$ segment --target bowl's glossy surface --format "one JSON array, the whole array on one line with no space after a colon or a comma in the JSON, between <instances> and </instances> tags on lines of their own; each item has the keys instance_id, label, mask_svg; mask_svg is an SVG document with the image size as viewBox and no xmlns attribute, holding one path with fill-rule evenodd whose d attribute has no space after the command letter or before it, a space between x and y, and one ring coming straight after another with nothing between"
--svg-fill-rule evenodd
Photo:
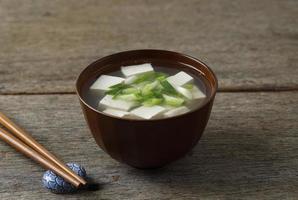
<instances>
[{"instance_id":1,"label":"bowl's glossy surface","mask_svg":"<svg viewBox=\"0 0 298 200\"><path fill-rule=\"evenodd\" d=\"M209 118L213 102L217 88L217 80L214 74L205 64L198 60L189 56L175 52L160 50L135 50L115 54L102 58L94 62L81 72L77 80L76 86L77 92L85 118L93 136L100 147L112 157L117 160L139 168L149 168L160 167L178 159L186 154L199 140L204 130ZM107 115L93 108L86 103L83 97L83 93L98 76L102 74L106 74L120 69L120 66L144 63L146 62L166 67L174 67L182 70L195 76L204 76L208 92L207 97L202 105L198 108L188 113L182 115L169 118L152 120L141 120L123 119Z\"/></svg>"}]
</instances>

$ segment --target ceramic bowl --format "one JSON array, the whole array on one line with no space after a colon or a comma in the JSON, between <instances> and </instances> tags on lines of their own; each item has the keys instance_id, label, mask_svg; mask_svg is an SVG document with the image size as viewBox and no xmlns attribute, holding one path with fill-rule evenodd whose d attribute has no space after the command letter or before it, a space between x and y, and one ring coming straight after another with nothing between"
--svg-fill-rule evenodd
<instances>
[{"instance_id":1,"label":"ceramic bowl","mask_svg":"<svg viewBox=\"0 0 298 200\"><path fill-rule=\"evenodd\" d=\"M114 54L100 59L87 66L80 74L76 83L76 89L86 121L95 140L100 147L113 158L119 161L138 168L154 168L163 166L176 160L182 157L192 149L197 143L202 135L208 121L217 89L218 85L216 76L209 67L198 59L180 53L162 50L134 50ZM124 119L109 115L97 110L89 105L84 98L84 94L94 80L103 74L107 74L114 71L119 70L121 66L132 65L142 63L150 63L154 66L160 66L174 68L184 71L194 76L203 76L207 89L207 96L201 106L190 112L181 115L163 119L144 120Z\"/></svg>"}]
</instances>

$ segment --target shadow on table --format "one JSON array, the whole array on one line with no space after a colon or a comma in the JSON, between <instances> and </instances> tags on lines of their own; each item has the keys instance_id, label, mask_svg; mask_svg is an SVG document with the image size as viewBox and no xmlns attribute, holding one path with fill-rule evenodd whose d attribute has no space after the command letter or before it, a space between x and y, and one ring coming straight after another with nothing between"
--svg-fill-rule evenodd
<instances>
[{"instance_id":1,"label":"shadow on table","mask_svg":"<svg viewBox=\"0 0 298 200\"><path fill-rule=\"evenodd\" d=\"M212 131L206 130L205 134L202 139L194 149L184 158L166 167L152 170L144 170L130 169L137 175L143 176L144 181L167 185L168 188L175 190L175 188L180 191L184 190L185 193L196 194L210 194L214 193L224 195L230 193L240 193L242 189L246 191L250 190L255 191L264 184L268 184L270 178L278 176L278 170L274 168L274 160L278 155L272 152L273 148L270 143L270 137L265 134L254 134L261 131L253 129L242 131L231 130L229 131Z\"/></svg>"}]
</instances>

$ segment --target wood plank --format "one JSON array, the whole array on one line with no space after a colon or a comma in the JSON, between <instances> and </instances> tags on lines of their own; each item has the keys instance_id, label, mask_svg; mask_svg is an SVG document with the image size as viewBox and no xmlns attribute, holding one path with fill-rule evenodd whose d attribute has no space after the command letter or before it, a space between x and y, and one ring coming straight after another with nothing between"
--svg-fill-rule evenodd
<instances>
[{"instance_id":1,"label":"wood plank","mask_svg":"<svg viewBox=\"0 0 298 200\"><path fill-rule=\"evenodd\" d=\"M41 177L44 170L32 162L17 153L4 143L0 141L0 199L85 199L245 199L297 199L298 183L298 148L297 125L298 113L298 92L290 92L272 93L221 93L217 95L210 121L201 141L188 156L162 169L148 171L135 169L115 161L99 149L91 137L83 119L76 96L72 95L14 95L0 96L0 109L32 134L39 141L66 161L74 161L84 165L93 179L102 183L102 189L95 192L88 192L65 196L58 196L50 193L41 187Z\"/></svg>"},{"instance_id":2,"label":"wood plank","mask_svg":"<svg viewBox=\"0 0 298 200\"><path fill-rule=\"evenodd\" d=\"M202 59L214 69L218 76L221 90L279 89L298 88L298 20L297 16L298 8L298 1L292 0L265 0L261 1L255 0L250 1L242 0L232 2L228 0L190 0L182 4L180 0L166 1L121 1L117 0L105 1L84 0L60 1L1 0L0 5L0 42L1 46L0 57L0 72L1 78L0 93L19 93L74 92L74 79L86 65L97 58L113 53L130 49L153 48L167 49L186 53Z\"/></svg>"}]
</instances>

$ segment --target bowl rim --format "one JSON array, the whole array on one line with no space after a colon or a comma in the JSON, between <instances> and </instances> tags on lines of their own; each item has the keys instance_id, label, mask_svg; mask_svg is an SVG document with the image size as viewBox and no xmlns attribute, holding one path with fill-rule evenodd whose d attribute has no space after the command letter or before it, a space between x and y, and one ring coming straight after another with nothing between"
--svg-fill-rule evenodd
<instances>
[{"instance_id":1,"label":"bowl rim","mask_svg":"<svg viewBox=\"0 0 298 200\"><path fill-rule=\"evenodd\" d=\"M202 108L212 100L215 96L217 92L218 88L218 80L215 74L211 68L206 64L200 60L192 56L186 54L173 51L158 49L135 49L137 50L120 51L122 52L115 53L105 56L102 57L92 62L85 67L79 74L76 79L75 84L75 91L81 102L90 109L98 114L100 114L109 117L126 121L142 122L161 121L176 118L182 117L186 115L190 114L199 110ZM79 92L79 88L78 83L81 76L88 68L103 60L108 59L119 54L129 53L134 52L140 52L143 51L153 51L163 53L175 54L179 56L185 57L199 63L211 73L215 81L214 90L211 91L211 94L209 98L204 103L197 107L197 108L185 113L178 115L170 117L154 119L139 119L123 118L108 114L98 110L89 105L83 98ZM196 70L199 70L191 65L187 67L192 67Z\"/></svg>"}]
</instances>

